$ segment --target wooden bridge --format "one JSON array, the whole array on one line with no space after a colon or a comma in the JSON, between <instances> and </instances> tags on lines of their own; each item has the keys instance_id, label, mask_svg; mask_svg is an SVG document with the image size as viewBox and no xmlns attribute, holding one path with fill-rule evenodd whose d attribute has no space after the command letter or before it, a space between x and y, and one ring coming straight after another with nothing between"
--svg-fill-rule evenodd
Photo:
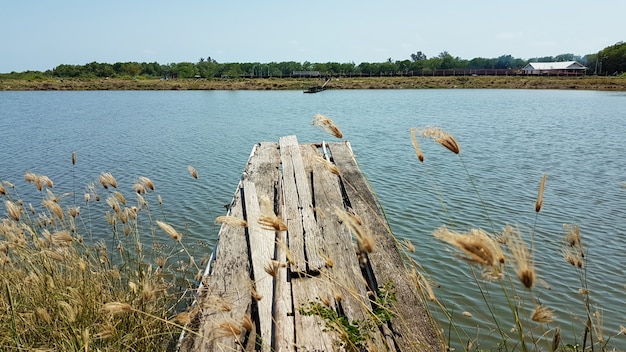
<instances>
[{"instance_id":1,"label":"wooden bridge","mask_svg":"<svg viewBox=\"0 0 626 352\"><path fill-rule=\"evenodd\" d=\"M197 301L192 309L192 321L178 344L181 351L427 351L443 351L442 341L422 299L414 276L410 273L385 220L375 196L361 173L348 142L299 145L295 136L281 137L279 142L263 142L254 146L247 165L219 234L219 240L199 288Z\"/></svg>"}]
</instances>

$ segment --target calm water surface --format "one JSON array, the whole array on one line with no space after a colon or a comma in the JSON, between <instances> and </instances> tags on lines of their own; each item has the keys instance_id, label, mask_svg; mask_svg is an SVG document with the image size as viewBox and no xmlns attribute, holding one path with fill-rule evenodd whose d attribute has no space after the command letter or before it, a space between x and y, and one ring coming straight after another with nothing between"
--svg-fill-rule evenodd
<instances>
[{"instance_id":1,"label":"calm water surface","mask_svg":"<svg viewBox=\"0 0 626 352\"><path fill-rule=\"evenodd\" d=\"M225 213L224 205L229 203L253 145L259 141L277 141L280 136L295 134L302 143L334 139L310 124L314 114L321 113L335 120L351 143L360 163L382 203L396 237L412 240L416 248L414 256L439 286L435 292L472 336L482 336L482 348L493 348L496 335L469 268L431 235L433 230L445 223L462 231L474 227L491 228L481 201L498 232L507 224L518 226L527 239L535 222L534 205L542 173L547 173L544 207L536 220L535 244L537 273L550 289L540 284L534 291L538 301L553 309L567 336L572 321L584 311L578 277L561 256L562 224L579 224L588 255L587 275L592 300L603 314L605 335L615 335L626 322L626 232L626 93L532 90L375 90L331 91L311 95L296 91L230 91L0 92L0 180L13 182L24 199L39 199L23 177L25 170L49 176L55 183L55 192L83 194L86 185L96 180L101 172L111 172L120 184L120 189L128 193L139 176L151 177L164 201L163 210L168 222L182 229L188 245L196 251L209 251L215 244L217 228L214 218ZM460 158L428 140L421 142L426 164L417 162L409 136L410 127L440 126L452 133L461 145ZM487 293L504 315L502 322L505 331L513 326L498 284L489 284ZM626 349L626 340L623 335L612 338L610 346ZM200 177L195 181L187 172L189 164L197 168ZM71 152L77 152L77 165L71 165ZM462 311L472 312L473 318L461 316Z\"/></svg>"}]
</instances>

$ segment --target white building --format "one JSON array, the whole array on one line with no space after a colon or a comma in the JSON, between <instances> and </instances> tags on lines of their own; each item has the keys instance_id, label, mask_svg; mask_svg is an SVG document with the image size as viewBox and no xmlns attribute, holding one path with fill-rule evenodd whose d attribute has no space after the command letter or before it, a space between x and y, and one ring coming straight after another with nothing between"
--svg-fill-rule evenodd
<instances>
[{"instance_id":1,"label":"white building","mask_svg":"<svg viewBox=\"0 0 626 352\"><path fill-rule=\"evenodd\" d=\"M563 62L530 62L522 69L525 74L532 75L584 75L585 73L586 67L576 61L565 61Z\"/></svg>"}]
</instances>

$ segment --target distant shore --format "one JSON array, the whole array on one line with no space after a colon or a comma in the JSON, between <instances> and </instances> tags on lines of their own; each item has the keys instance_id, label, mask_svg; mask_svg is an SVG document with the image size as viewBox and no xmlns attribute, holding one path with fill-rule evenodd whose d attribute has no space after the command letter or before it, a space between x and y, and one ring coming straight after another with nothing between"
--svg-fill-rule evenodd
<instances>
[{"instance_id":1,"label":"distant shore","mask_svg":"<svg viewBox=\"0 0 626 352\"><path fill-rule=\"evenodd\" d=\"M504 89L548 89L626 91L626 78L605 76L558 77L514 76L448 76L444 77L422 76L412 77L364 77L354 78L348 77L334 78L325 85L329 89L426 89L449 88ZM111 79L96 78L88 79L15 80L9 79L0 80L0 91L66 90L305 90L311 87L324 84L324 80L311 78L198 79L175 79L169 80L147 79Z\"/></svg>"}]
</instances>

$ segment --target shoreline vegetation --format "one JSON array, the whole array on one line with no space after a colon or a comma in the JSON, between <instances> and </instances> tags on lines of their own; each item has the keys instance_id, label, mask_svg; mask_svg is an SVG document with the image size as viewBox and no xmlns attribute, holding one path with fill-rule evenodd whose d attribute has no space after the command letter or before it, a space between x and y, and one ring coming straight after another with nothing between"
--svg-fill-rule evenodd
<instances>
[{"instance_id":1,"label":"shoreline vegetation","mask_svg":"<svg viewBox=\"0 0 626 352\"><path fill-rule=\"evenodd\" d=\"M549 89L582 90L626 91L626 79L622 76L579 76L575 77L509 76L415 76L411 77L350 77L332 78L326 85L326 89L445 89L449 88L490 89ZM109 79L97 78L89 79L82 78L78 79L58 79L36 80L4 79L0 80L0 91L71 90L304 90L324 84L324 80L316 78L257 78L193 79L172 79L168 80L152 79L113 78Z\"/></svg>"}]
</instances>

